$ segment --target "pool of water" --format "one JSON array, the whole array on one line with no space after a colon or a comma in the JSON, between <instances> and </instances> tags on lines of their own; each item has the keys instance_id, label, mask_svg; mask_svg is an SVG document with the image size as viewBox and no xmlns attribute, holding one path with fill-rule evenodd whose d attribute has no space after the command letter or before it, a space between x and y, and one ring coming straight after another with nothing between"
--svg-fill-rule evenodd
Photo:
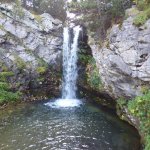
<instances>
[{"instance_id":1,"label":"pool of water","mask_svg":"<svg viewBox=\"0 0 150 150\"><path fill-rule=\"evenodd\" d=\"M120 120L114 115L107 111L105 111L91 104L83 102L79 107L52 107L44 102L28 104L20 104L19 106L0 111L0 150L139 150L139 137L135 129Z\"/></svg>"}]
</instances>

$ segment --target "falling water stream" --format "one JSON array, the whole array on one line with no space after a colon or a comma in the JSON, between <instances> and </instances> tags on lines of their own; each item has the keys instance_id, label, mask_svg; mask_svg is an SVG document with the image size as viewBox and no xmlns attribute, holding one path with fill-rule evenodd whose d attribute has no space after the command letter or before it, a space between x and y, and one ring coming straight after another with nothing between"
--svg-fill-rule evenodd
<instances>
[{"instance_id":1,"label":"falling water stream","mask_svg":"<svg viewBox=\"0 0 150 150\"><path fill-rule=\"evenodd\" d=\"M62 98L65 99L75 99L76 97L76 89L77 91L76 82L78 74L77 69L77 59L78 43L78 39L81 28L78 26L77 26L73 28L74 33L74 37L72 45L70 42L69 28L65 28L64 31L64 38L63 55L63 77L64 75L63 83Z\"/></svg>"},{"instance_id":2,"label":"falling water stream","mask_svg":"<svg viewBox=\"0 0 150 150\"><path fill-rule=\"evenodd\" d=\"M72 38L70 31L71 30L69 27L65 27L64 29L63 38L64 36L63 47L63 74L62 91L62 98L57 100L54 102L49 102L45 104L52 107L72 107L79 106L81 103L81 101L76 98L76 93L77 87L76 83L78 74L77 62L78 56L77 57L78 47L78 40L81 29L80 26L75 26L73 29L73 35L74 33L73 42L70 41L72 41L71 36Z\"/></svg>"}]
</instances>

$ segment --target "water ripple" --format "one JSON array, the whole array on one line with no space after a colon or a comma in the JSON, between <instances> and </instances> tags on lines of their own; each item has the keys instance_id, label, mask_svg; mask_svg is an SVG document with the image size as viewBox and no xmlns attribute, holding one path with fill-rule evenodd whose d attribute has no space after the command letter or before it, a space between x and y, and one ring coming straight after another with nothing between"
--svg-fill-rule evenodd
<instances>
[{"instance_id":1,"label":"water ripple","mask_svg":"<svg viewBox=\"0 0 150 150\"><path fill-rule=\"evenodd\" d=\"M137 136L133 130L128 126L117 120L111 115L107 115L101 111L90 110L92 109L86 105L81 105L83 106L68 109L60 108L62 109L53 108L46 106L42 104L32 105L18 110L14 110L14 112L10 114L5 114L4 117L0 117L0 150L138 150L138 145L139 140ZM28 112L32 112L30 116Z\"/></svg>"}]
</instances>

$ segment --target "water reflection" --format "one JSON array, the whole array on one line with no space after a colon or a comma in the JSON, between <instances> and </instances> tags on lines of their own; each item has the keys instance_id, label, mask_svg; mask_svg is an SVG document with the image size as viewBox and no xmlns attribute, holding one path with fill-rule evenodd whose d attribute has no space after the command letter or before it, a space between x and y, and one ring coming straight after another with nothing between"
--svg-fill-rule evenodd
<instances>
[{"instance_id":1,"label":"water reflection","mask_svg":"<svg viewBox=\"0 0 150 150\"><path fill-rule=\"evenodd\" d=\"M76 107L68 109L62 108L57 109L46 106L42 104L32 104L19 107L12 109L10 114L8 110L1 115L0 111L0 150L43 150L41 149L48 150L86 150L84 149L91 150L139 150L139 139L136 131L116 118L116 117L104 112L90 104L81 105L81 107Z\"/></svg>"}]
</instances>

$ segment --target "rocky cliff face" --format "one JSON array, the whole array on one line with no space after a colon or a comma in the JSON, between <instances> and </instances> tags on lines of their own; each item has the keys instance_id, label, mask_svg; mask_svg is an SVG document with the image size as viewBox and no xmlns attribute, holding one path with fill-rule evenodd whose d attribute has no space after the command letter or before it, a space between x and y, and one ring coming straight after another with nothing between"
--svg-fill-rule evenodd
<instances>
[{"instance_id":1,"label":"rocky cliff face","mask_svg":"<svg viewBox=\"0 0 150 150\"><path fill-rule=\"evenodd\" d=\"M62 46L62 23L59 19L55 19L49 14L45 13L41 15L36 15L31 13L25 9L21 7L19 7L12 3L13 4L0 4L0 64L0 71L3 72L7 70L14 72L14 76L12 77L10 81L13 87L23 91L28 90L32 88L37 88L42 85L43 87L46 83L48 89L49 84L51 88L55 88L55 82L59 88L58 81L59 81L61 69L61 62L62 52L61 54Z\"/></svg>"},{"instance_id":2,"label":"rocky cliff face","mask_svg":"<svg viewBox=\"0 0 150 150\"><path fill-rule=\"evenodd\" d=\"M114 98L123 97L131 98L135 96L140 95L143 87L149 86L150 80L150 43L149 38L150 40L150 19L141 27L137 27L133 25L133 21L136 15L134 9L136 8L132 8L127 10L127 14L128 18L120 25L118 24L114 25L108 33L107 40L102 48L97 45L91 37L89 43L92 49L94 58L95 58L104 87L109 94Z\"/></svg>"}]
</instances>

